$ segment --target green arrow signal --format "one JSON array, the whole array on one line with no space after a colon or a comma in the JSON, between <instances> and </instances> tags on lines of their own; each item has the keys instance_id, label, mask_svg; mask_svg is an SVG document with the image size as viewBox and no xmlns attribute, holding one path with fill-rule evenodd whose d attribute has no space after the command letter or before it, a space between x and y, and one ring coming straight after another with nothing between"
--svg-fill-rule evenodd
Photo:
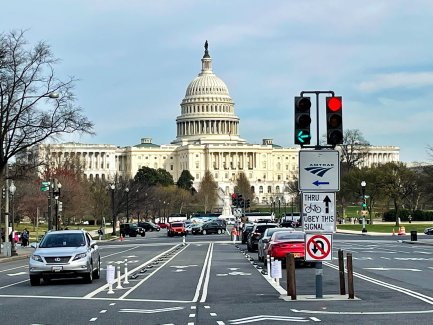
<instances>
[{"instance_id":1,"label":"green arrow signal","mask_svg":"<svg viewBox=\"0 0 433 325\"><path fill-rule=\"evenodd\" d=\"M310 137L310 135L308 134L303 134L304 131L302 130L298 132L297 137L299 142L303 143L305 142L304 139L309 139Z\"/></svg>"}]
</instances>

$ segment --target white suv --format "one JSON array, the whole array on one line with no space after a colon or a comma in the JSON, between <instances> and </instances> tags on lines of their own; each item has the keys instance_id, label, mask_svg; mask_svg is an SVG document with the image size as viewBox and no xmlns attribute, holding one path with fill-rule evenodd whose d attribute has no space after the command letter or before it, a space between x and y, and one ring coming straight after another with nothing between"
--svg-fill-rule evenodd
<instances>
[{"instance_id":1,"label":"white suv","mask_svg":"<svg viewBox=\"0 0 433 325\"><path fill-rule=\"evenodd\" d=\"M32 247L36 248L29 260L29 270L30 282L32 286L39 285L42 277L47 283L52 278L81 277L87 282L91 283L93 279L99 279L100 275L100 254L97 244L87 232L83 230L66 230L62 231L53 231L46 234L38 245Z\"/></svg>"}]
</instances>

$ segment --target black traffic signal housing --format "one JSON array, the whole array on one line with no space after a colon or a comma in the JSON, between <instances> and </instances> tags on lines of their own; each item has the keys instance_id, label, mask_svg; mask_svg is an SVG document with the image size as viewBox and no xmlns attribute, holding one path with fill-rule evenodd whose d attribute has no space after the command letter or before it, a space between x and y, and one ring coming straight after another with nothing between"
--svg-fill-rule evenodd
<instances>
[{"instance_id":1,"label":"black traffic signal housing","mask_svg":"<svg viewBox=\"0 0 433 325\"><path fill-rule=\"evenodd\" d=\"M327 144L334 146L338 144L342 144L344 136L343 134L342 111L342 97L334 97L326 97L326 108L327 130Z\"/></svg>"},{"instance_id":2,"label":"black traffic signal housing","mask_svg":"<svg viewBox=\"0 0 433 325\"><path fill-rule=\"evenodd\" d=\"M232 197L232 205L237 207L238 203L238 198L236 193L233 193L231 197Z\"/></svg>"},{"instance_id":3,"label":"black traffic signal housing","mask_svg":"<svg viewBox=\"0 0 433 325\"><path fill-rule=\"evenodd\" d=\"M237 207L240 208L238 207L243 207L244 205L244 200L241 194L237 195L238 197L238 202Z\"/></svg>"},{"instance_id":4,"label":"black traffic signal housing","mask_svg":"<svg viewBox=\"0 0 433 325\"><path fill-rule=\"evenodd\" d=\"M5 199L6 197L6 191L4 186L2 189L2 198Z\"/></svg>"},{"instance_id":5,"label":"black traffic signal housing","mask_svg":"<svg viewBox=\"0 0 433 325\"><path fill-rule=\"evenodd\" d=\"M304 97L296 96L294 100L294 104L295 108L294 110L295 114L294 119L295 119L294 130L294 143L302 146L305 145L310 144L311 137L311 133L310 129L311 121L310 113L311 103L310 97Z\"/></svg>"},{"instance_id":6,"label":"black traffic signal housing","mask_svg":"<svg viewBox=\"0 0 433 325\"><path fill-rule=\"evenodd\" d=\"M250 208L250 199L247 199L245 202L245 208Z\"/></svg>"}]
</instances>

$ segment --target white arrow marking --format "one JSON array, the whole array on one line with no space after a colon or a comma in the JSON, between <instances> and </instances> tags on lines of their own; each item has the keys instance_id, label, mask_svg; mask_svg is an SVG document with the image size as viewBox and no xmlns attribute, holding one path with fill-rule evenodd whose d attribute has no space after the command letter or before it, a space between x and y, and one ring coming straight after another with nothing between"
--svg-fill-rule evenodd
<instances>
[{"instance_id":1,"label":"white arrow marking","mask_svg":"<svg viewBox=\"0 0 433 325\"><path fill-rule=\"evenodd\" d=\"M138 256L134 255L130 255L132 256L127 256L127 258L136 258Z\"/></svg>"},{"instance_id":2,"label":"white arrow marking","mask_svg":"<svg viewBox=\"0 0 433 325\"><path fill-rule=\"evenodd\" d=\"M170 308L153 309L148 310L144 309L120 309L119 312L128 313L143 313L148 314L155 313L159 313L163 312L181 310L185 308L183 307L172 307Z\"/></svg>"},{"instance_id":3,"label":"white arrow marking","mask_svg":"<svg viewBox=\"0 0 433 325\"><path fill-rule=\"evenodd\" d=\"M228 268L229 270L234 271L238 270L240 268Z\"/></svg>"},{"instance_id":4,"label":"white arrow marking","mask_svg":"<svg viewBox=\"0 0 433 325\"><path fill-rule=\"evenodd\" d=\"M371 270L388 271L408 271L418 272L422 271L418 269L404 268L386 268L380 267L382 268L363 268L366 269Z\"/></svg>"},{"instance_id":5,"label":"white arrow marking","mask_svg":"<svg viewBox=\"0 0 433 325\"><path fill-rule=\"evenodd\" d=\"M171 266L169 267L180 269L191 267L194 267L198 265L186 265L184 266Z\"/></svg>"},{"instance_id":6,"label":"white arrow marking","mask_svg":"<svg viewBox=\"0 0 433 325\"><path fill-rule=\"evenodd\" d=\"M177 269L172 272L184 272L187 270L181 269Z\"/></svg>"},{"instance_id":7,"label":"white arrow marking","mask_svg":"<svg viewBox=\"0 0 433 325\"><path fill-rule=\"evenodd\" d=\"M281 321L290 322L290 321L295 322L306 322L310 321L310 319L302 317L294 317L282 316L262 315L258 315L260 316L255 316L243 318L233 320L229 320L230 324L240 324L256 322L267 320L277 321Z\"/></svg>"},{"instance_id":8,"label":"white arrow marking","mask_svg":"<svg viewBox=\"0 0 433 325\"><path fill-rule=\"evenodd\" d=\"M27 274L27 272L17 272L19 273L9 274L6 275L10 276L15 276Z\"/></svg>"},{"instance_id":9,"label":"white arrow marking","mask_svg":"<svg viewBox=\"0 0 433 325\"><path fill-rule=\"evenodd\" d=\"M239 272L230 272L229 275L242 275L240 276L247 275L251 275L251 273Z\"/></svg>"}]
</instances>

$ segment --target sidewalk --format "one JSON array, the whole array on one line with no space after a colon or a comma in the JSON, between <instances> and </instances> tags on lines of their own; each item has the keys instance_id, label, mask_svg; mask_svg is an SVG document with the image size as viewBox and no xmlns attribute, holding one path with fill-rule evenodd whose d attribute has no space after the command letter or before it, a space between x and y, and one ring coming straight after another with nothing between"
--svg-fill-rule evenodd
<instances>
[{"instance_id":1,"label":"sidewalk","mask_svg":"<svg viewBox=\"0 0 433 325\"><path fill-rule=\"evenodd\" d=\"M0 263L2 262L11 261L17 260L26 259L31 255L34 250L31 246L23 247L19 244L15 246L16 248L17 256L5 256L4 254L3 245L1 246Z\"/></svg>"}]
</instances>

